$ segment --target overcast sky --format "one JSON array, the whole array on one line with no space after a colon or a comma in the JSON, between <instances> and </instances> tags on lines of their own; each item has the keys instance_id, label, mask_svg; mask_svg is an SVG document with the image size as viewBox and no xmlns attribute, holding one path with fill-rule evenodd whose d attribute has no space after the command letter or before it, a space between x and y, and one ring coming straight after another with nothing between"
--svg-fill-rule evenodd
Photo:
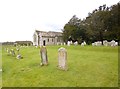
<instances>
[{"instance_id":1,"label":"overcast sky","mask_svg":"<svg viewBox=\"0 0 120 89\"><path fill-rule=\"evenodd\" d=\"M17 40L23 41L28 40L32 41L33 39L32 37L35 30L48 31L61 31L66 23L67 23L72 16L75 15L80 18L82 19L86 17L90 11L91 12L97 8L101 5L105 4L108 6L110 6L119 2L119 0L0 0L0 42L9 41L19 41Z\"/></svg>"}]
</instances>

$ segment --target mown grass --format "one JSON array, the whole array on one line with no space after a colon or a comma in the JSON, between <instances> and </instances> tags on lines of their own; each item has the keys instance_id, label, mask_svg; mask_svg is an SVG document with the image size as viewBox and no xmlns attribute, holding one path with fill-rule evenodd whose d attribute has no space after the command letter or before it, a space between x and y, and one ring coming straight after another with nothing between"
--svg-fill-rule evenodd
<instances>
[{"instance_id":1,"label":"mown grass","mask_svg":"<svg viewBox=\"0 0 120 89\"><path fill-rule=\"evenodd\" d=\"M58 50L61 46L47 46L48 56L49 65L47 66L40 66L40 59L39 48L31 47L25 48L21 48L20 53L22 54L23 58L24 59L19 60L12 56L8 56L6 51L4 50L5 46L3 46L2 57L2 66L3 70L2 77L2 83L3 87L117 87L118 85L118 47L102 47L104 46L99 47L85 46L86 47L77 46L73 46L67 47L69 46L62 46L64 47L67 49L67 57L68 71L64 71L57 69L58 59Z\"/></svg>"}]
</instances>

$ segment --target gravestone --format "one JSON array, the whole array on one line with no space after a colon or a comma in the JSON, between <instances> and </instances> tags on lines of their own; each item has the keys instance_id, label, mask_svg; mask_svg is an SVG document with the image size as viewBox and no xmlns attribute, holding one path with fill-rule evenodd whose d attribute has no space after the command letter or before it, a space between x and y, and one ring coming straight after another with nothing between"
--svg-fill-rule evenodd
<instances>
[{"instance_id":1,"label":"gravestone","mask_svg":"<svg viewBox=\"0 0 120 89\"><path fill-rule=\"evenodd\" d=\"M10 49L8 47L7 50L8 55L10 55Z\"/></svg>"},{"instance_id":2,"label":"gravestone","mask_svg":"<svg viewBox=\"0 0 120 89\"><path fill-rule=\"evenodd\" d=\"M15 56L15 52L12 48L11 50L12 56Z\"/></svg>"},{"instance_id":3,"label":"gravestone","mask_svg":"<svg viewBox=\"0 0 120 89\"><path fill-rule=\"evenodd\" d=\"M67 45L70 46L70 41L69 42L68 40Z\"/></svg>"},{"instance_id":4,"label":"gravestone","mask_svg":"<svg viewBox=\"0 0 120 89\"><path fill-rule=\"evenodd\" d=\"M23 58L19 53L16 58L18 59L22 59Z\"/></svg>"},{"instance_id":5,"label":"gravestone","mask_svg":"<svg viewBox=\"0 0 120 89\"><path fill-rule=\"evenodd\" d=\"M58 68L63 70L67 70L67 62L66 64L67 60L67 50L64 48L62 47L58 49Z\"/></svg>"},{"instance_id":6,"label":"gravestone","mask_svg":"<svg viewBox=\"0 0 120 89\"><path fill-rule=\"evenodd\" d=\"M75 46L79 44L78 43L77 41L75 42L74 43Z\"/></svg>"},{"instance_id":7,"label":"gravestone","mask_svg":"<svg viewBox=\"0 0 120 89\"><path fill-rule=\"evenodd\" d=\"M40 49L41 61L41 66L44 65L48 65L48 64L47 51L46 47L44 46L43 45Z\"/></svg>"},{"instance_id":8,"label":"gravestone","mask_svg":"<svg viewBox=\"0 0 120 89\"><path fill-rule=\"evenodd\" d=\"M113 39L110 43L113 48L115 45L115 41Z\"/></svg>"},{"instance_id":9,"label":"gravestone","mask_svg":"<svg viewBox=\"0 0 120 89\"><path fill-rule=\"evenodd\" d=\"M18 54L19 54L19 50L21 49L17 48L16 47L17 53Z\"/></svg>"},{"instance_id":10,"label":"gravestone","mask_svg":"<svg viewBox=\"0 0 120 89\"><path fill-rule=\"evenodd\" d=\"M17 52L17 54L16 58L19 59L23 59L23 58L20 53L19 50L20 52L20 48L16 48Z\"/></svg>"},{"instance_id":11,"label":"gravestone","mask_svg":"<svg viewBox=\"0 0 120 89\"><path fill-rule=\"evenodd\" d=\"M73 44L72 40L71 42L70 40L70 44Z\"/></svg>"},{"instance_id":12,"label":"gravestone","mask_svg":"<svg viewBox=\"0 0 120 89\"><path fill-rule=\"evenodd\" d=\"M104 46L108 46L108 41L106 40L104 40L103 43Z\"/></svg>"}]
</instances>

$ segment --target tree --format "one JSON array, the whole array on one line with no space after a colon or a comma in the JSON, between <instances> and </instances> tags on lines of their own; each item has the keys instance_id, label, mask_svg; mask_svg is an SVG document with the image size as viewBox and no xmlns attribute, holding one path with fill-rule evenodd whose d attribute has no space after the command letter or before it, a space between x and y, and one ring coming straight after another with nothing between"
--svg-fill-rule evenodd
<instances>
[{"instance_id":1,"label":"tree","mask_svg":"<svg viewBox=\"0 0 120 89\"><path fill-rule=\"evenodd\" d=\"M101 6L97 9L93 10L92 13L88 13L88 17L85 17L87 18L82 20L78 18L77 18L75 14L71 19L70 19L68 23L66 23L64 27L63 34L64 41L66 41L66 43L69 39L75 41L77 40L80 44L83 40L86 41L88 43L90 43L96 41L102 41L103 44L103 40L120 40L120 29L119 31L120 27L120 3L118 3L110 7L107 7L106 4L105 4Z\"/></svg>"}]
</instances>

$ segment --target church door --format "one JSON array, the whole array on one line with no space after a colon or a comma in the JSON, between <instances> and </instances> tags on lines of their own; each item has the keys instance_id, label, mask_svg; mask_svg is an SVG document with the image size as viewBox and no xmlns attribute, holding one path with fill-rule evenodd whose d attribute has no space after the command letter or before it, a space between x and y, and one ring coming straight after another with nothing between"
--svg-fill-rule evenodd
<instances>
[{"instance_id":1,"label":"church door","mask_svg":"<svg viewBox=\"0 0 120 89\"><path fill-rule=\"evenodd\" d=\"M45 44L45 40L43 40L43 46L47 45Z\"/></svg>"}]
</instances>

